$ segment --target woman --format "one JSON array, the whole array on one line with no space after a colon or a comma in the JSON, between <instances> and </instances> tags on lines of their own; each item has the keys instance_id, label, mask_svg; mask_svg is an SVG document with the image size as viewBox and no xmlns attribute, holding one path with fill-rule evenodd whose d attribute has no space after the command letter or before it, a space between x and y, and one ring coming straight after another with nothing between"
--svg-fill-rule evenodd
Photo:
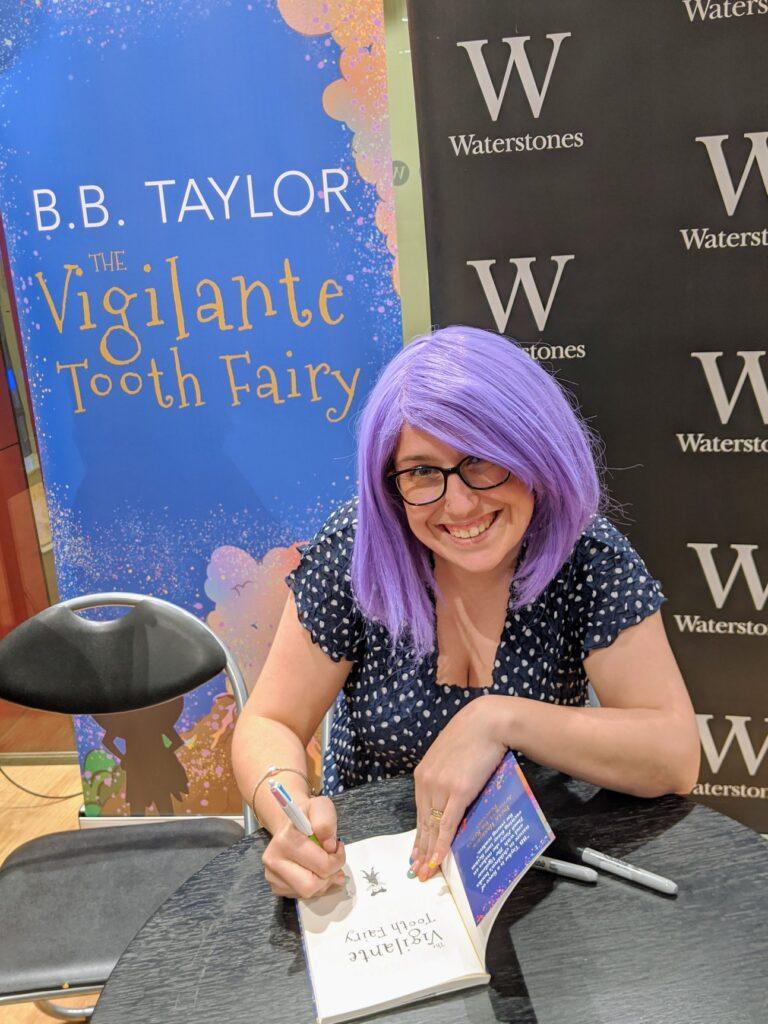
<instances>
[{"instance_id":1,"label":"woman","mask_svg":"<svg viewBox=\"0 0 768 1024\"><path fill-rule=\"evenodd\" d=\"M412 869L425 881L441 864L466 807L483 787L507 749L583 780L643 797L690 792L698 773L699 746L692 707L661 623L661 589L624 537L598 513L600 488L586 431L553 378L512 342L485 331L452 326L410 344L386 367L370 395L360 422L358 459L359 499L338 509L304 551L300 567L287 580L292 591L267 661L237 727L232 751L240 788L273 836L263 856L266 876L276 894L309 897L342 880L343 846L336 841L336 813L329 798L310 796L305 775L305 746L340 693L325 762L325 788L328 793L413 770L418 825ZM304 808L323 847L298 834L275 803L265 782L271 765L281 768L277 778ZM601 706L586 707L588 681Z\"/></svg>"}]
</instances>

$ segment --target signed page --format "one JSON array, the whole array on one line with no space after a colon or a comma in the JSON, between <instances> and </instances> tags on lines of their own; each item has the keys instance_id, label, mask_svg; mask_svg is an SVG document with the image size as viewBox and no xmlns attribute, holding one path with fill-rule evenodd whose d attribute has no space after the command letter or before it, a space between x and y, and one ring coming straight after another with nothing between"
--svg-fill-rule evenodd
<instances>
[{"instance_id":1,"label":"signed page","mask_svg":"<svg viewBox=\"0 0 768 1024\"><path fill-rule=\"evenodd\" d=\"M440 873L425 883L407 877L415 831L396 835L379 836L347 846L346 887L309 901L297 901L319 1022L330 1024L440 993L485 983L489 979L469 937L446 881Z\"/></svg>"}]
</instances>

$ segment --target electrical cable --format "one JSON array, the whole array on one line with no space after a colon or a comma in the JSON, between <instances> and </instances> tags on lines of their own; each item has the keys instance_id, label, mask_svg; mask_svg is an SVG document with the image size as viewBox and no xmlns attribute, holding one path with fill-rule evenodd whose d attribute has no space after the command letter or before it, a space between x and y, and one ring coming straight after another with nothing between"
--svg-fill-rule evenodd
<instances>
[{"instance_id":1,"label":"electrical cable","mask_svg":"<svg viewBox=\"0 0 768 1024\"><path fill-rule=\"evenodd\" d=\"M2 766L0 766L0 774L10 783L17 788L30 795L45 799L57 801L71 799L77 797L83 798L83 793L81 789L78 792L64 795L55 795L43 794L27 788L10 777Z\"/></svg>"}]
</instances>

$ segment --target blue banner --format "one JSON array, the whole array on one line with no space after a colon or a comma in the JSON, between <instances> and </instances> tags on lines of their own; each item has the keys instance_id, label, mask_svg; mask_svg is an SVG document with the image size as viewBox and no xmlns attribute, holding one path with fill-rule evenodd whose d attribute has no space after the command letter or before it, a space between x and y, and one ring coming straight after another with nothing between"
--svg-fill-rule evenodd
<instances>
[{"instance_id":1,"label":"blue banner","mask_svg":"<svg viewBox=\"0 0 768 1024\"><path fill-rule=\"evenodd\" d=\"M296 559L294 543L313 534L332 506L354 492L353 422L376 373L401 345L400 304L393 285L395 244L380 2L361 2L351 20L339 5L306 2L95 4L82 0L3 7L1 96L4 112L2 211L51 519L58 581L62 598L99 590L134 590L170 599L209 619L241 661L251 683L259 672L285 595L282 577ZM215 811L238 806L227 761L233 709L218 679L145 726L80 718L77 731L90 813Z\"/></svg>"}]
</instances>

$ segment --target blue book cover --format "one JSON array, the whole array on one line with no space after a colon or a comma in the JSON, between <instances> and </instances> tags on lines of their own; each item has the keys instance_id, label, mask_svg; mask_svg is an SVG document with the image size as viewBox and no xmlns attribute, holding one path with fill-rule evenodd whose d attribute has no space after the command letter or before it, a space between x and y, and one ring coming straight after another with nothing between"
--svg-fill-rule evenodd
<instances>
[{"instance_id":1,"label":"blue book cover","mask_svg":"<svg viewBox=\"0 0 768 1024\"><path fill-rule=\"evenodd\" d=\"M514 755L509 751L482 791L470 807L458 830L452 845L452 858L459 875L474 924L479 925L494 911L498 910L507 895L536 859L554 839L554 834L544 816Z\"/></svg>"}]
</instances>

